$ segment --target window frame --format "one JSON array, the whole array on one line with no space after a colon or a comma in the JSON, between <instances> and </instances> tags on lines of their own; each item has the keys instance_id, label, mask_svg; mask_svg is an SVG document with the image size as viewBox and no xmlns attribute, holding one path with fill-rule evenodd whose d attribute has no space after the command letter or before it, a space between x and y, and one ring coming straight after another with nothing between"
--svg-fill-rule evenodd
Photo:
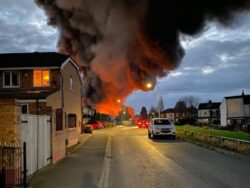
<instances>
[{"instance_id":1,"label":"window frame","mask_svg":"<svg viewBox=\"0 0 250 188\"><path fill-rule=\"evenodd\" d=\"M20 88L20 71L16 70L17 71L3 71L3 76L2 74L3 80L3 88ZM17 76L18 80L18 85L17 86L13 86L13 82L12 84L13 79L12 76L13 78L12 74L13 72L17 72L18 74L18 78ZM10 73L10 85L5 85L5 73Z\"/></svg>"},{"instance_id":2,"label":"window frame","mask_svg":"<svg viewBox=\"0 0 250 188\"><path fill-rule=\"evenodd\" d=\"M46 87L50 87L51 85L51 71L48 69L34 69L33 72L33 87L37 88ZM41 73L41 79L42 83L41 86L36 86L34 80L34 74L35 76L34 72L36 71L40 71ZM44 78L43 73L44 71L48 71L49 75L49 84L48 85L44 85L43 82L43 76Z\"/></svg>"}]
</instances>

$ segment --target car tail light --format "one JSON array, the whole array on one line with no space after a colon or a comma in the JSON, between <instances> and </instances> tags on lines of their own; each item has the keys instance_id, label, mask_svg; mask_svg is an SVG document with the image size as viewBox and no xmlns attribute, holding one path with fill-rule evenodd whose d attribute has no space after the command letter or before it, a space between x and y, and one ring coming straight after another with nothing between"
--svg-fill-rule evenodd
<instances>
[{"instance_id":1,"label":"car tail light","mask_svg":"<svg viewBox=\"0 0 250 188\"><path fill-rule=\"evenodd\" d=\"M139 125L143 124L141 123L143 122L138 122Z\"/></svg>"}]
</instances>

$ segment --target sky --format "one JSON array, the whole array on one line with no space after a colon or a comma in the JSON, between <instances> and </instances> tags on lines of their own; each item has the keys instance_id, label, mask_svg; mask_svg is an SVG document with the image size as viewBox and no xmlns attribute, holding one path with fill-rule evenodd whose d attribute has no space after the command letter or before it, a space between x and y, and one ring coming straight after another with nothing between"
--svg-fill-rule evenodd
<instances>
[{"instance_id":1,"label":"sky","mask_svg":"<svg viewBox=\"0 0 250 188\"><path fill-rule=\"evenodd\" d=\"M237 16L234 21L229 27L225 28L217 23L208 23L203 33L195 37L181 36L183 46L185 50L185 55L179 67L173 71L166 77L158 80L158 85L152 92L145 92L139 91L132 94L126 99L126 105L133 106L138 114L142 106L146 106L148 110L152 105L157 107L157 98L159 93L163 98L165 108L172 108L181 97L190 96L194 96L199 97L201 102L207 102L209 99L216 102L221 102L224 96L240 95L244 89L245 94L250 94L250 13L244 13ZM41 52L48 51L57 51L57 45L58 33L56 29L47 25L47 18L43 11L31 0L0 0L0 53L27 52L32 52L37 51Z\"/></svg>"}]
</instances>

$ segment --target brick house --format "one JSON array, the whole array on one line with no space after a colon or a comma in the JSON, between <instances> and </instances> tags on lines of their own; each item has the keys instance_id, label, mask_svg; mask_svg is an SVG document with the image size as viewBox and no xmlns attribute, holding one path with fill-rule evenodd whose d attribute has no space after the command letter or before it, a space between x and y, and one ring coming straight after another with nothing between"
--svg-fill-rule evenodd
<instances>
[{"instance_id":1,"label":"brick house","mask_svg":"<svg viewBox=\"0 0 250 188\"><path fill-rule=\"evenodd\" d=\"M210 99L208 103L200 103L198 107L198 118L199 122L203 123L204 124L220 124L220 102L212 102Z\"/></svg>"},{"instance_id":2,"label":"brick house","mask_svg":"<svg viewBox=\"0 0 250 188\"><path fill-rule=\"evenodd\" d=\"M37 52L33 53L18 53L0 54L0 103L5 104L6 107L0 107L0 117L6 115L5 108L11 109L15 109L15 112L13 111L8 112L10 117L20 117L16 114L25 115L47 115L51 117L51 148L52 161L55 162L63 158L66 153L66 147L69 147L77 143L80 132L80 127L82 118L81 105L81 93L82 84L78 66L70 57L54 52L44 52L40 53ZM8 130L3 127L12 126L10 121L9 123L1 124L0 127L2 134L0 134L0 140L5 141L4 135L8 135ZM20 140L19 137L12 140ZM7 132L3 133L2 130L6 130ZM16 138L20 135L16 134L15 133Z\"/></svg>"},{"instance_id":3,"label":"brick house","mask_svg":"<svg viewBox=\"0 0 250 188\"><path fill-rule=\"evenodd\" d=\"M162 111L161 114L162 117L167 118L172 121L175 122L176 120L176 116L175 109L173 108L169 108L167 109Z\"/></svg>"}]
</instances>

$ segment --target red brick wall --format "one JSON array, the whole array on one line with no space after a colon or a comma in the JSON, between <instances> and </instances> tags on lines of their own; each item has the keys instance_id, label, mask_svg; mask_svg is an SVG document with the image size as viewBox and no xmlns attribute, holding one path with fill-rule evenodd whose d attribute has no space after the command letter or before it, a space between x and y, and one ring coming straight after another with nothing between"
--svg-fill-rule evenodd
<instances>
[{"instance_id":1,"label":"red brick wall","mask_svg":"<svg viewBox=\"0 0 250 188\"><path fill-rule=\"evenodd\" d=\"M20 87L18 88L11 88L11 90L25 90L32 89L33 87L33 70L20 70ZM60 71L56 69L54 70L50 70L50 87L55 88L59 88L61 84L61 80ZM5 71L0 71L0 90L4 89L3 88L3 72ZM9 91L9 88L8 89Z\"/></svg>"}]
</instances>

